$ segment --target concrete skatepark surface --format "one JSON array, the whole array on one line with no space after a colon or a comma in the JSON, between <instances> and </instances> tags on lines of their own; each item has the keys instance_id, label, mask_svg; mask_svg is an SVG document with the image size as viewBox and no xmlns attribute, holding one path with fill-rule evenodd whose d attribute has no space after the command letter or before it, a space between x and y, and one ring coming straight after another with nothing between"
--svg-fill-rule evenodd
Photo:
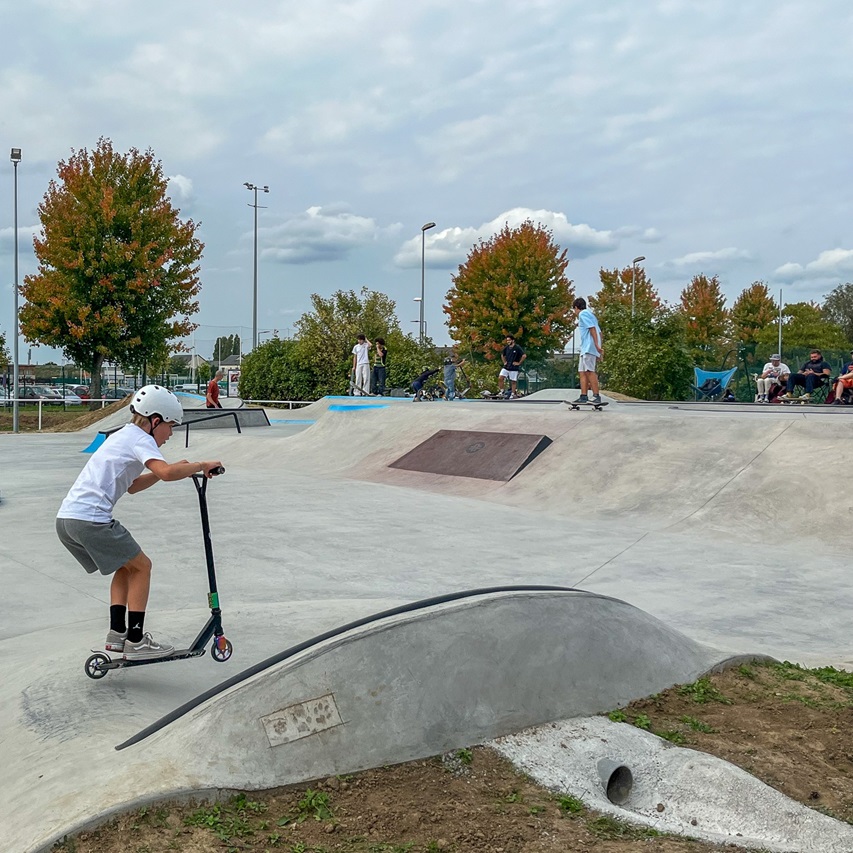
<instances>
[{"instance_id":1,"label":"concrete skatepark surface","mask_svg":"<svg viewBox=\"0 0 853 853\"><path fill-rule=\"evenodd\" d=\"M820 410L609 405L607 412L571 412L561 404L435 403L412 406L408 400L328 399L301 410L268 410L270 428L191 432L189 451L178 434L165 447L167 458L221 458L228 471L207 490L225 628L236 652L226 665L203 659L118 671L96 683L82 673L89 647L103 641L109 582L78 569L52 533L55 510L87 456L81 452L104 423L75 434L0 436L0 567L6 591L0 620L3 690L0 743L8 767L0 800L0 851L35 850L106 813L173 792L280 783L285 772L277 754L298 751L299 761L286 763L290 781L337 761L338 772L368 765L379 753L359 754L345 736L360 725L388 728L382 701L374 718L336 707L342 723L272 747L262 719L331 695L348 709L372 677L399 687L410 742L391 741L379 764L425 755L552 719L596 712L696 675L732 654L765 654L806 664L851 665L853 650L847 617L851 602L847 558L837 536L851 509L846 485L848 418ZM195 491L187 482L163 485L120 501L116 513L152 558L155 568L148 628L174 642L192 639L206 618L204 564ZM359 632L232 686L145 741L116 753L114 747L202 692L281 651L346 622L415 600L478 587L527 584L579 587L582 592L556 594L559 610L542 619L540 596L513 598L514 616L471 632L463 618L509 606L503 597L440 609ZM441 429L547 434L552 444L508 483L398 470L387 466ZM583 686L580 706L559 695L512 715L499 710L519 706L510 694L458 695L460 684L505 685L530 662L526 650L556 649ZM499 637L514 636L519 656L496 659L474 653L482 632ZM627 683L620 668L598 684L581 678L585 666L601 664L632 662L642 677ZM227 772L204 754L212 719L223 733L213 752L235 750ZM353 669L359 646L372 649L376 671ZM572 648L604 625L614 642ZM418 685L425 684L436 702L419 715ZM135 774L148 781L131 791L113 780ZM288 726L286 713L267 724L280 732ZM786 538L785 527L805 517L809 520ZM383 640L396 654L378 655Z\"/></svg>"}]
</instances>

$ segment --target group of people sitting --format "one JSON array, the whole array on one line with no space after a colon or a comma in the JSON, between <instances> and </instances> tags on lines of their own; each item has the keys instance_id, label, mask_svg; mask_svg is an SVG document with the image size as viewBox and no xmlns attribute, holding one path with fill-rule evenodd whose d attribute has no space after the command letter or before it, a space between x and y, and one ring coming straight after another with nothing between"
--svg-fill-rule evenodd
<instances>
[{"instance_id":1,"label":"group of people sitting","mask_svg":"<svg viewBox=\"0 0 853 853\"><path fill-rule=\"evenodd\" d=\"M756 402L767 403L777 400L792 400L797 386L805 389L799 399L809 400L816 388L830 383L832 371L830 364L824 359L820 350L815 349L810 352L810 359L802 367L799 372L792 373L789 367L782 362L779 354L773 354L760 375L756 376L757 394ZM827 401L835 405L841 405L853 396L853 351L851 351L851 361L847 363L841 375L836 378L833 389Z\"/></svg>"}]
</instances>

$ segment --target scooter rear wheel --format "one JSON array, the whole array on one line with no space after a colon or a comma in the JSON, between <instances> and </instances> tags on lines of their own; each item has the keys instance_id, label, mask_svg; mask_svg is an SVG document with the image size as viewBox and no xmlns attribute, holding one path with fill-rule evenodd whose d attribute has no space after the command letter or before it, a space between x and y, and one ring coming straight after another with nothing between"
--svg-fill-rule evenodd
<instances>
[{"instance_id":1,"label":"scooter rear wheel","mask_svg":"<svg viewBox=\"0 0 853 853\"><path fill-rule=\"evenodd\" d=\"M214 638L211 649L211 655L214 660L218 662L224 662L231 658L233 651L233 647L229 640L222 635Z\"/></svg>"},{"instance_id":2,"label":"scooter rear wheel","mask_svg":"<svg viewBox=\"0 0 853 853\"><path fill-rule=\"evenodd\" d=\"M110 662L110 658L103 654L99 653L95 653L86 660L84 667L87 676L93 679L100 679L107 675L108 670L101 668Z\"/></svg>"}]
</instances>

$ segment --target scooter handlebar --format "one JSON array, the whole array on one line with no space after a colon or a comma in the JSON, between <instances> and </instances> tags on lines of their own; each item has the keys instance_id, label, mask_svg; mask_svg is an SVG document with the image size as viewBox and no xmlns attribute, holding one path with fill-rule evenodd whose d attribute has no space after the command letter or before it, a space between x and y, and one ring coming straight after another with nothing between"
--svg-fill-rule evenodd
<instances>
[{"instance_id":1,"label":"scooter handlebar","mask_svg":"<svg viewBox=\"0 0 853 853\"><path fill-rule=\"evenodd\" d=\"M225 466L218 466L209 470L210 471L211 476L217 476L225 473Z\"/></svg>"}]
</instances>

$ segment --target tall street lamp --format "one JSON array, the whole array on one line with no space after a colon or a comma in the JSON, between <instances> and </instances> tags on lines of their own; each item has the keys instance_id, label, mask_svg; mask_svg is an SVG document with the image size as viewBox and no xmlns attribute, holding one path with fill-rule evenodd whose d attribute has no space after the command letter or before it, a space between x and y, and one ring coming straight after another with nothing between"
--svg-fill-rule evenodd
<instances>
[{"instance_id":1,"label":"tall street lamp","mask_svg":"<svg viewBox=\"0 0 853 853\"><path fill-rule=\"evenodd\" d=\"M631 303L632 310L631 315L633 320L635 314L635 292L636 270L636 265L640 262L645 260L645 256L638 256L632 260L632 280Z\"/></svg>"},{"instance_id":2,"label":"tall street lamp","mask_svg":"<svg viewBox=\"0 0 853 853\"><path fill-rule=\"evenodd\" d=\"M14 303L14 327L13 362L13 433L19 432L19 301L18 238L17 165L21 160L21 149L12 147L10 158L14 168Z\"/></svg>"},{"instance_id":3,"label":"tall street lamp","mask_svg":"<svg viewBox=\"0 0 853 853\"><path fill-rule=\"evenodd\" d=\"M425 294L425 232L430 229L435 227L437 223L429 222L422 226L422 275L419 320L420 344L423 345L425 337L424 298Z\"/></svg>"},{"instance_id":4,"label":"tall street lamp","mask_svg":"<svg viewBox=\"0 0 853 853\"><path fill-rule=\"evenodd\" d=\"M257 318L258 290L258 217L257 213L258 209L258 190L269 194L269 187L265 185L261 187L245 181L244 185L248 190L254 192L254 203L249 206L254 208L254 227L253 280L253 349L257 349L258 341Z\"/></svg>"}]
</instances>

